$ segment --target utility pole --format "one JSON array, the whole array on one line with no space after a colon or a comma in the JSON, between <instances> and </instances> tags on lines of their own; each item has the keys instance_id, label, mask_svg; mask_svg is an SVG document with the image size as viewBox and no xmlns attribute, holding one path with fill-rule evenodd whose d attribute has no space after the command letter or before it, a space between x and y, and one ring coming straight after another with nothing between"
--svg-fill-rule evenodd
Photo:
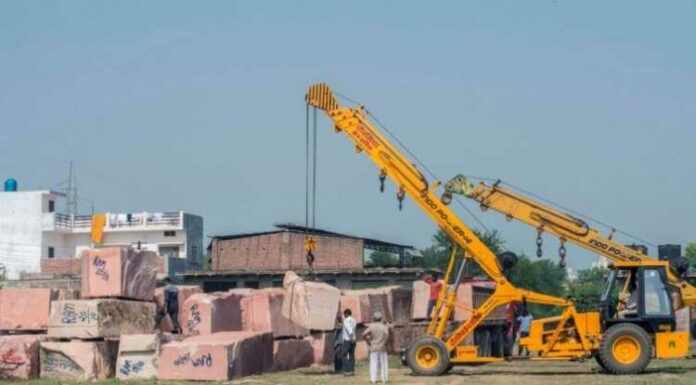
<instances>
[{"instance_id":1,"label":"utility pole","mask_svg":"<svg viewBox=\"0 0 696 385\"><path fill-rule=\"evenodd\" d=\"M67 210L70 215L74 217L77 213L78 206L77 182L73 167L73 163L74 162L70 161L70 166L69 171L67 191L66 190L67 200Z\"/></svg>"}]
</instances>

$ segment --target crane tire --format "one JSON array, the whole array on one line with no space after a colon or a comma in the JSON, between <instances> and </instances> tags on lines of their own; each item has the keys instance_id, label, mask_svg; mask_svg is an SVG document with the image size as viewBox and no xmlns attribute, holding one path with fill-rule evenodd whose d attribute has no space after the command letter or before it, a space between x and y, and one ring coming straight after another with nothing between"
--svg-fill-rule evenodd
<instances>
[{"instance_id":1,"label":"crane tire","mask_svg":"<svg viewBox=\"0 0 696 385\"><path fill-rule=\"evenodd\" d=\"M630 374L637 374L643 372L651 360L652 352L652 346L649 336L644 329L637 325L629 323L621 323L612 326L606 330L602 339L598 355L600 364L608 373L621 375Z\"/></svg>"},{"instance_id":2,"label":"crane tire","mask_svg":"<svg viewBox=\"0 0 696 385\"><path fill-rule=\"evenodd\" d=\"M438 376L447 372L450 368L450 355L443 341L437 338L430 336L424 336L413 341L409 346L406 353L406 363L410 367L414 374L428 376Z\"/></svg>"}]
</instances>

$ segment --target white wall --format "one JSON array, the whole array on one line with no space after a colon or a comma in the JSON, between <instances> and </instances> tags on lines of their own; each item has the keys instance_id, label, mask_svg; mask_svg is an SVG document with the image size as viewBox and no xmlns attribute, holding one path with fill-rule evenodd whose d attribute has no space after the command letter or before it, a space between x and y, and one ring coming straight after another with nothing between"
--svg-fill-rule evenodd
<instances>
[{"instance_id":1,"label":"white wall","mask_svg":"<svg viewBox=\"0 0 696 385\"><path fill-rule=\"evenodd\" d=\"M48 198L55 199L59 197L46 191L22 191L18 192L0 192L0 262L6 266L7 279L17 279L21 270L30 272L39 271L40 265L40 258L43 253L47 253L43 246L42 239L42 214L44 206L48 207Z\"/></svg>"}]
</instances>

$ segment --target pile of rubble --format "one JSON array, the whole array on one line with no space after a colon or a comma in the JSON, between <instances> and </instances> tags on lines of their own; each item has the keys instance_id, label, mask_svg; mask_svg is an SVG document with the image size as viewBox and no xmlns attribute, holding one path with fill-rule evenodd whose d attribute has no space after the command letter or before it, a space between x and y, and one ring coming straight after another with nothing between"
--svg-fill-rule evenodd
<instances>
[{"instance_id":1,"label":"pile of rubble","mask_svg":"<svg viewBox=\"0 0 696 385\"><path fill-rule=\"evenodd\" d=\"M172 334L173 322L167 315L155 326L156 315L164 307L164 292L155 288L157 258L154 253L126 248L87 249L81 257L82 291L62 289L0 289L0 379L22 379L45 378L80 381L117 377L126 380L154 378L170 380L204 380L219 381L271 371L279 371L333 362L336 318L340 311L350 307L359 326L357 336L378 310L394 328L390 349L394 353L425 332L425 323L413 321L426 319L428 284L415 282L412 291L399 286L343 291L324 283L305 280L291 272L287 272L282 288L250 289L234 289L224 292L202 293L198 286L178 286L180 334ZM369 355L366 342L358 339L355 358L362 359Z\"/></svg>"}]
</instances>

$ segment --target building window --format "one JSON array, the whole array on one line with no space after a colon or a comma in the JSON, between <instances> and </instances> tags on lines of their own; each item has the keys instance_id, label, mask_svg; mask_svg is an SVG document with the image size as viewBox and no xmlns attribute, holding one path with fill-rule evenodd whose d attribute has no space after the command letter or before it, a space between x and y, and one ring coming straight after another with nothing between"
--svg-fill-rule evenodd
<instances>
[{"instance_id":1,"label":"building window","mask_svg":"<svg viewBox=\"0 0 696 385\"><path fill-rule=\"evenodd\" d=\"M164 231L164 236L167 237L172 237L176 236L176 232L174 231Z\"/></svg>"},{"instance_id":2,"label":"building window","mask_svg":"<svg viewBox=\"0 0 696 385\"><path fill-rule=\"evenodd\" d=\"M179 256L179 246L160 246L159 249L159 253L164 256L167 257L174 258L178 258Z\"/></svg>"},{"instance_id":3,"label":"building window","mask_svg":"<svg viewBox=\"0 0 696 385\"><path fill-rule=\"evenodd\" d=\"M55 256L55 251L54 247L48 247L48 257L49 259L53 259Z\"/></svg>"},{"instance_id":4,"label":"building window","mask_svg":"<svg viewBox=\"0 0 696 385\"><path fill-rule=\"evenodd\" d=\"M55 211L55 201L53 200L49 200L48 203L48 212L51 213Z\"/></svg>"}]
</instances>

